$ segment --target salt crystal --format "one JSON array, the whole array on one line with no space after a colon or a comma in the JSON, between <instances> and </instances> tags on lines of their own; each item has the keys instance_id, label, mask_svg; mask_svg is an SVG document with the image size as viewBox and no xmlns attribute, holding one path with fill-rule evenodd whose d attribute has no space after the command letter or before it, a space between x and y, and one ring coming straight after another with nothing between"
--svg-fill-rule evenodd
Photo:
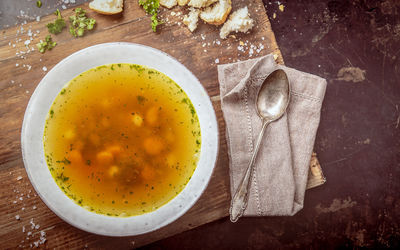
<instances>
[{"instance_id":1,"label":"salt crystal","mask_svg":"<svg viewBox=\"0 0 400 250\"><path fill-rule=\"evenodd\" d=\"M11 46L14 48L17 46L14 44Z\"/></svg>"},{"instance_id":2,"label":"salt crystal","mask_svg":"<svg viewBox=\"0 0 400 250\"><path fill-rule=\"evenodd\" d=\"M215 63L218 64L219 63L219 59L217 59L219 58L215 59Z\"/></svg>"},{"instance_id":3,"label":"salt crystal","mask_svg":"<svg viewBox=\"0 0 400 250\"><path fill-rule=\"evenodd\" d=\"M200 35L203 41L204 39L205 41L206 35L202 34L201 34Z\"/></svg>"},{"instance_id":4,"label":"salt crystal","mask_svg":"<svg viewBox=\"0 0 400 250\"><path fill-rule=\"evenodd\" d=\"M25 230L25 226L22 227L22 231L24 234Z\"/></svg>"},{"instance_id":5,"label":"salt crystal","mask_svg":"<svg viewBox=\"0 0 400 250\"><path fill-rule=\"evenodd\" d=\"M46 72L47 71L47 67L45 66L43 66L42 70Z\"/></svg>"},{"instance_id":6,"label":"salt crystal","mask_svg":"<svg viewBox=\"0 0 400 250\"><path fill-rule=\"evenodd\" d=\"M61 8L65 10L66 8L66 6L65 5L60 6L63 7Z\"/></svg>"},{"instance_id":7,"label":"salt crystal","mask_svg":"<svg viewBox=\"0 0 400 250\"><path fill-rule=\"evenodd\" d=\"M13 201L13 204L16 204L17 202L18 201Z\"/></svg>"},{"instance_id":8,"label":"salt crystal","mask_svg":"<svg viewBox=\"0 0 400 250\"><path fill-rule=\"evenodd\" d=\"M16 215L15 218L16 220L20 220L20 216L18 215Z\"/></svg>"},{"instance_id":9,"label":"salt crystal","mask_svg":"<svg viewBox=\"0 0 400 250\"><path fill-rule=\"evenodd\" d=\"M36 230L40 228L40 225L38 224L36 224L35 227Z\"/></svg>"},{"instance_id":10,"label":"salt crystal","mask_svg":"<svg viewBox=\"0 0 400 250\"><path fill-rule=\"evenodd\" d=\"M36 19L37 22L39 22L41 18L40 16L37 16Z\"/></svg>"},{"instance_id":11,"label":"salt crystal","mask_svg":"<svg viewBox=\"0 0 400 250\"><path fill-rule=\"evenodd\" d=\"M30 230L28 233L27 231L27 236L33 235L32 234L32 232Z\"/></svg>"},{"instance_id":12,"label":"salt crystal","mask_svg":"<svg viewBox=\"0 0 400 250\"><path fill-rule=\"evenodd\" d=\"M23 197L21 197L18 199L22 201L23 199Z\"/></svg>"},{"instance_id":13,"label":"salt crystal","mask_svg":"<svg viewBox=\"0 0 400 250\"><path fill-rule=\"evenodd\" d=\"M171 13L171 16L175 16L176 14L173 10Z\"/></svg>"},{"instance_id":14,"label":"salt crystal","mask_svg":"<svg viewBox=\"0 0 400 250\"><path fill-rule=\"evenodd\" d=\"M26 94L30 93L28 92L30 91L26 90Z\"/></svg>"},{"instance_id":15,"label":"salt crystal","mask_svg":"<svg viewBox=\"0 0 400 250\"><path fill-rule=\"evenodd\" d=\"M23 207L20 209L23 211L26 209Z\"/></svg>"},{"instance_id":16,"label":"salt crystal","mask_svg":"<svg viewBox=\"0 0 400 250\"><path fill-rule=\"evenodd\" d=\"M38 209L37 208L35 205L31 208L34 210Z\"/></svg>"}]
</instances>

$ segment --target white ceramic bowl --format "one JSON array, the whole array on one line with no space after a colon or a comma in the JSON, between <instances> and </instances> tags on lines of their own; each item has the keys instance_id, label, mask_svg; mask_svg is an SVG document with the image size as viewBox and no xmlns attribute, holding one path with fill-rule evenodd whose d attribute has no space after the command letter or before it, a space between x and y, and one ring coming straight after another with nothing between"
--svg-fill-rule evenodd
<instances>
[{"instance_id":1,"label":"white ceramic bowl","mask_svg":"<svg viewBox=\"0 0 400 250\"><path fill-rule=\"evenodd\" d=\"M25 113L22 129L21 138L23 160L30 180L36 191L47 206L56 214L71 225L86 231L98 234L112 236L128 236L141 234L158 229L172 222L184 214L198 199L206 187L212 174L218 152L218 128L215 113L210 100L205 90L196 77L184 66L175 59L163 52L143 45L128 43L105 43L83 49L65 58L49 71L36 88L30 100ZM43 146L43 135L46 116L54 100L65 84L81 73L97 66L113 63L131 63L143 65L153 68L165 74L176 82L185 91L195 107L200 123L202 144L201 153L197 167L191 179L181 193L169 202L155 211L138 216L128 217L111 217L90 212L75 203L62 192L52 177L45 160Z\"/></svg>"}]
</instances>

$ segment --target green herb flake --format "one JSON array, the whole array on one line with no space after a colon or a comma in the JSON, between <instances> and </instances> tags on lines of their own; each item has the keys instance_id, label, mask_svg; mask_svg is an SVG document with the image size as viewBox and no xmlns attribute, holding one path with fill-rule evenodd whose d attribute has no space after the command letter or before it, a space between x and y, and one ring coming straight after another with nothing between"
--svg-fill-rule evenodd
<instances>
[{"instance_id":1,"label":"green herb flake","mask_svg":"<svg viewBox=\"0 0 400 250\"><path fill-rule=\"evenodd\" d=\"M54 14L57 15L57 19L53 22L55 23L49 23L46 25L48 29L49 33L56 34L58 34L62 32L62 31L66 26L65 20L63 19L59 10L58 8Z\"/></svg>"},{"instance_id":2,"label":"green herb flake","mask_svg":"<svg viewBox=\"0 0 400 250\"><path fill-rule=\"evenodd\" d=\"M60 161L56 161L56 163L62 163L66 165L69 165L71 163L65 156L64 159Z\"/></svg>"},{"instance_id":3,"label":"green herb flake","mask_svg":"<svg viewBox=\"0 0 400 250\"><path fill-rule=\"evenodd\" d=\"M37 47L40 53L44 53L46 50L50 50L55 47L57 43L53 41L52 40L51 35L47 35L45 39L45 41L41 40L40 41L40 42L36 44Z\"/></svg>"},{"instance_id":4,"label":"green herb flake","mask_svg":"<svg viewBox=\"0 0 400 250\"><path fill-rule=\"evenodd\" d=\"M42 4L43 3L39 0L37 1L36 2L36 6L39 8L41 8Z\"/></svg>"},{"instance_id":5,"label":"green herb flake","mask_svg":"<svg viewBox=\"0 0 400 250\"><path fill-rule=\"evenodd\" d=\"M62 173L56 177L57 179L63 182L65 182L69 180L69 177L64 176L64 174Z\"/></svg>"},{"instance_id":6,"label":"green herb flake","mask_svg":"<svg viewBox=\"0 0 400 250\"><path fill-rule=\"evenodd\" d=\"M143 8L147 14L151 15L151 26L153 31L156 32L157 26L161 24L162 24L162 22L158 20L158 10L160 6L159 1L160 0L139 0L139 5L143 7Z\"/></svg>"},{"instance_id":7,"label":"green herb flake","mask_svg":"<svg viewBox=\"0 0 400 250\"><path fill-rule=\"evenodd\" d=\"M75 16L71 16L69 17L70 25L70 34L74 36L75 37L79 37L83 36L85 31L93 29L96 22L96 20L92 18L88 18L86 15L86 11L84 9L80 8L76 8L75 11Z\"/></svg>"},{"instance_id":8,"label":"green herb flake","mask_svg":"<svg viewBox=\"0 0 400 250\"><path fill-rule=\"evenodd\" d=\"M146 98L140 95L139 96L138 94L137 99L139 103L139 104L143 104L144 102L145 100L146 102Z\"/></svg>"},{"instance_id":9,"label":"green herb flake","mask_svg":"<svg viewBox=\"0 0 400 250\"><path fill-rule=\"evenodd\" d=\"M66 93L66 89L61 89L63 90L59 93L62 95Z\"/></svg>"}]
</instances>

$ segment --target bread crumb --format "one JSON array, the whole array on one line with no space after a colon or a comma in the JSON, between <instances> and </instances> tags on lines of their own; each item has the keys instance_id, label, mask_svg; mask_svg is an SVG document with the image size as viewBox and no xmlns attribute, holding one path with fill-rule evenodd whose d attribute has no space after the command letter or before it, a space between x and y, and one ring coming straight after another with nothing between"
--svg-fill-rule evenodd
<instances>
[{"instance_id":1,"label":"bread crumb","mask_svg":"<svg viewBox=\"0 0 400 250\"><path fill-rule=\"evenodd\" d=\"M229 16L229 20L225 22L223 26L220 31L220 37L225 40L229 33L234 32L232 31L239 32L246 32L250 30L254 25L254 21L250 18L247 6L245 7L240 9L234 12Z\"/></svg>"},{"instance_id":2,"label":"bread crumb","mask_svg":"<svg viewBox=\"0 0 400 250\"><path fill-rule=\"evenodd\" d=\"M207 7L214 3L218 1L219 0L190 0L188 4L188 5L192 7L199 8Z\"/></svg>"},{"instance_id":3,"label":"bread crumb","mask_svg":"<svg viewBox=\"0 0 400 250\"><path fill-rule=\"evenodd\" d=\"M185 5L190 1L188 0L177 0L179 6L183 6Z\"/></svg>"},{"instance_id":4,"label":"bread crumb","mask_svg":"<svg viewBox=\"0 0 400 250\"><path fill-rule=\"evenodd\" d=\"M231 0L219 0L219 2L210 7L208 7L203 11L200 13L200 17L204 22L215 25L220 25L224 23L225 22L227 17L231 11L232 7L231 2Z\"/></svg>"},{"instance_id":5,"label":"bread crumb","mask_svg":"<svg viewBox=\"0 0 400 250\"><path fill-rule=\"evenodd\" d=\"M123 10L123 0L93 0L93 1L89 3L89 8L99 13L107 15L111 15L121 13Z\"/></svg>"},{"instance_id":6,"label":"bread crumb","mask_svg":"<svg viewBox=\"0 0 400 250\"><path fill-rule=\"evenodd\" d=\"M201 10L196 9L191 7L190 10L189 14L184 17L183 19L183 23L188 26L188 29L192 32L197 28L198 18L200 11Z\"/></svg>"},{"instance_id":7,"label":"bread crumb","mask_svg":"<svg viewBox=\"0 0 400 250\"><path fill-rule=\"evenodd\" d=\"M19 176L16 178L18 182L20 180L24 177L21 176Z\"/></svg>"},{"instance_id":8,"label":"bread crumb","mask_svg":"<svg viewBox=\"0 0 400 250\"><path fill-rule=\"evenodd\" d=\"M279 9L282 13L284 10L285 6L282 4L279 5Z\"/></svg>"},{"instance_id":9,"label":"bread crumb","mask_svg":"<svg viewBox=\"0 0 400 250\"><path fill-rule=\"evenodd\" d=\"M160 0L159 2L161 6L163 6L169 9L177 5L177 0Z\"/></svg>"},{"instance_id":10,"label":"bread crumb","mask_svg":"<svg viewBox=\"0 0 400 250\"><path fill-rule=\"evenodd\" d=\"M45 66L44 65L42 69L45 73L47 71L47 67Z\"/></svg>"}]
</instances>

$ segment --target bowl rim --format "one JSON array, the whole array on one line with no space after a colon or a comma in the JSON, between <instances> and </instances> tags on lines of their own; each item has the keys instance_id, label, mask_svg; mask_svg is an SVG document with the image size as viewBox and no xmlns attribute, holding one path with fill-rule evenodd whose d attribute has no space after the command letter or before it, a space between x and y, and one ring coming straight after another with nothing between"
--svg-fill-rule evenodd
<instances>
[{"instance_id":1,"label":"bowl rim","mask_svg":"<svg viewBox=\"0 0 400 250\"><path fill-rule=\"evenodd\" d=\"M196 203L207 187L216 166L219 152L219 128L215 112L210 98L204 87L193 73L175 58L160 50L145 45L125 42L114 42L110 43L103 43L94 45L75 52L61 60L44 76L36 87L29 101L24 115L21 132L21 144L23 163L29 179L35 190L41 199L51 211L66 222L78 228L91 233L108 236L130 236L143 234L151 232L161 228L171 223L179 218L183 215ZM62 213L54 202L49 199L47 191L44 192L43 187L36 181L31 165L37 164L29 161L33 157L28 154L30 148L28 143L33 139L29 137L33 109L38 105L38 99L46 84L48 85L48 78L75 57L79 57L88 52L106 47L116 47L114 46L130 47L136 49L150 51L164 58L182 69L186 75L194 81L193 85L201 92L202 105L208 108L211 127L215 136L212 140L214 148L211 151L211 155L206 156L211 159L212 165L208 167L206 176L203 177L200 187L196 187L197 192L194 197L183 192L188 188L189 184L193 183L194 178L189 181L181 192L171 200L156 210L151 212L136 216L126 217L112 217L88 211L77 204L69 198L62 192L62 194L74 204L78 211L83 213L85 217L88 213L104 220L109 227L110 223L118 223L120 220L119 226L124 227L123 230L113 231L95 228L84 222L80 223L73 219L67 214ZM145 227L145 229L133 232L127 223L133 218L138 218L142 216L148 217L165 207L182 195L189 195L189 202L183 206L170 217L164 220L160 223ZM203 155L203 128L199 117L200 127L201 125L202 142L201 151L197 167L192 175L194 177L198 168ZM187 90L171 76L156 68L156 69L165 74L176 82L182 87L194 105L197 113L198 111L197 107L193 102L193 96L190 97ZM46 162L40 164L45 165L45 169L50 173ZM51 176L51 179L60 191L61 190ZM52 104L59 91L51 99ZM41 145L43 145L43 132L41 135ZM72 78L66 80L62 86L69 82ZM150 65L143 65L147 67L154 68ZM45 158L43 153L41 161ZM147 223L153 223L152 219ZM81 73L87 71L85 68ZM48 108L45 112L48 113ZM77 215L75 211L74 216Z\"/></svg>"}]
</instances>

